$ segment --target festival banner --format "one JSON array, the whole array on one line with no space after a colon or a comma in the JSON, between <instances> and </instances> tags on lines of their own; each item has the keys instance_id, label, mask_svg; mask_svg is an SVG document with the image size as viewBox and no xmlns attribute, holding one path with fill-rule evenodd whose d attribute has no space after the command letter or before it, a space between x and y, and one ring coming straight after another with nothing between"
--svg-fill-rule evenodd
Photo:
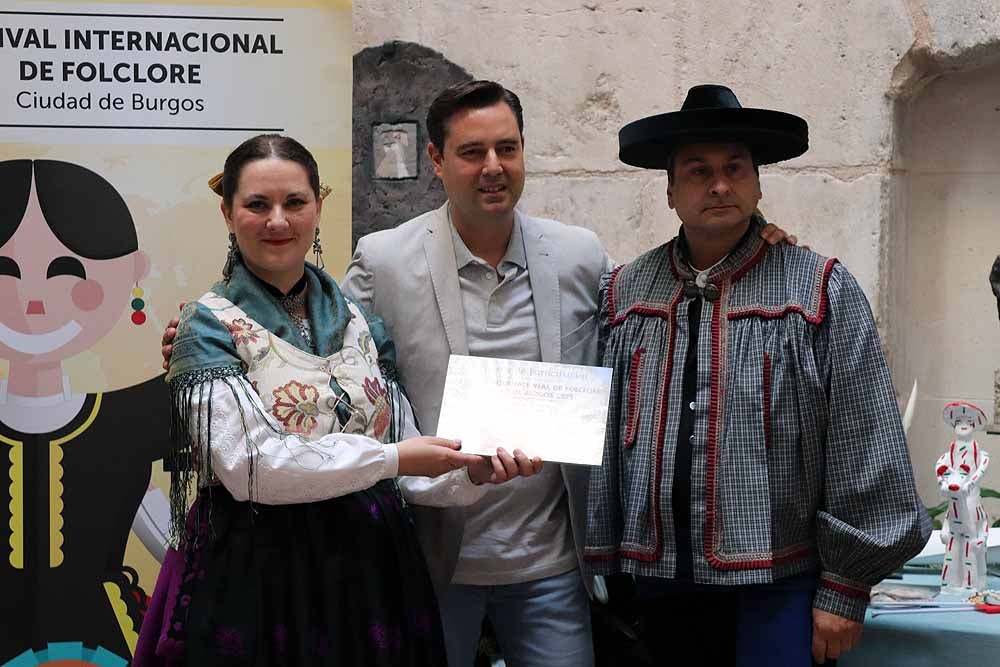
<instances>
[{"instance_id":1,"label":"festival banner","mask_svg":"<svg viewBox=\"0 0 1000 667\"><path fill-rule=\"evenodd\" d=\"M349 1L231 2L220 0L167 5L149 2L4 2L0 14L0 591L0 665L70 664L123 665L130 661L167 541L167 476L160 461L169 444L168 395L161 366L160 335L180 302L197 298L220 276L228 244L219 198L206 186L233 147L257 133L276 132L296 137L314 153L331 194L324 203L321 233L328 271L339 277L350 256L351 17Z\"/></svg>"}]
</instances>

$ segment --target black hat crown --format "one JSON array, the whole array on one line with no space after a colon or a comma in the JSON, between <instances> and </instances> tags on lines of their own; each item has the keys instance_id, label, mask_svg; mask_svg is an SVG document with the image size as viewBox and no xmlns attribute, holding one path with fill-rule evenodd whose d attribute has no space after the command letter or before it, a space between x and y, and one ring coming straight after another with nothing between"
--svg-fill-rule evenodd
<instances>
[{"instance_id":1,"label":"black hat crown","mask_svg":"<svg viewBox=\"0 0 1000 667\"><path fill-rule=\"evenodd\" d=\"M750 149L757 164L768 164L797 157L808 149L808 126L805 120L792 114L764 109L744 108L730 88L721 85L707 84L691 87L679 111L650 116L630 123L621 129L619 135L620 148L619 157L622 162L639 167L658 169L668 169L671 156L681 145L706 142L737 142L746 144Z\"/></svg>"},{"instance_id":2,"label":"black hat crown","mask_svg":"<svg viewBox=\"0 0 1000 667\"><path fill-rule=\"evenodd\" d=\"M741 105L733 91L725 86L713 84L705 84L691 87L680 111L688 111L701 109L728 108L741 109Z\"/></svg>"}]
</instances>

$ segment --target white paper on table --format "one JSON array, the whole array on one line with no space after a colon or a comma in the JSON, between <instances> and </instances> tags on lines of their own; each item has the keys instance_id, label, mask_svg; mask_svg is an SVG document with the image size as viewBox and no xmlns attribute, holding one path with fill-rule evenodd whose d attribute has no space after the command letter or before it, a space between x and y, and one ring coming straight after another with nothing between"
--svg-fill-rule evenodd
<instances>
[{"instance_id":1,"label":"white paper on table","mask_svg":"<svg viewBox=\"0 0 1000 667\"><path fill-rule=\"evenodd\" d=\"M612 373L609 368L455 355L450 356L437 432L438 437L461 439L463 452L493 456L499 446L510 452L519 448L529 456L552 462L600 465L602 460Z\"/></svg>"}]
</instances>

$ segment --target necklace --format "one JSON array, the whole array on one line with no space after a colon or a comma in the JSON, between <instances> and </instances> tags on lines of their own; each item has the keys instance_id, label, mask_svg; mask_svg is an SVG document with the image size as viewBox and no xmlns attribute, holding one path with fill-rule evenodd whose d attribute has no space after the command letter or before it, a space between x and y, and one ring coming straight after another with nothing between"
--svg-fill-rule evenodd
<instances>
[{"instance_id":1,"label":"necklace","mask_svg":"<svg viewBox=\"0 0 1000 667\"><path fill-rule=\"evenodd\" d=\"M289 316L304 340L311 350L315 353L315 347L309 323L303 314L306 312L306 287L307 283L304 276L287 294L278 297L279 303Z\"/></svg>"},{"instance_id":2,"label":"necklace","mask_svg":"<svg viewBox=\"0 0 1000 667\"><path fill-rule=\"evenodd\" d=\"M704 297L707 301L717 301L720 295L720 290L716 285L708 282L709 273L728 258L728 254L707 269L702 270L696 269L690 262L686 262L689 269L695 276L694 280L685 280L685 295L693 298L700 296Z\"/></svg>"}]
</instances>

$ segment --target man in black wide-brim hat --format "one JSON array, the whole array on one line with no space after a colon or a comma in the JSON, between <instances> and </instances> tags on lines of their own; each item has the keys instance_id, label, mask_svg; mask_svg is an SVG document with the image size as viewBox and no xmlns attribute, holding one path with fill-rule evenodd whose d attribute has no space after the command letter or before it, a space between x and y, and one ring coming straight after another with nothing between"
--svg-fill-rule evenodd
<instances>
[{"instance_id":1,"label":"man in black wide-brim hat","mask_svg":"<svg viewBox=\"0 0 1000 667\"><path fill-rule=\"evenodd\" d=\"M620 130L620 160L631 165L668 171L667 199L683 223L677 238L604 276L601 294L604 364L615 370L603 466L591 476L586 557L595 574L635 574L640 616L657 663L694 651L707 665L792 665L831 662L859 640L870 588L923 548L930 531L929 520L918 497L893 390L868 302L854 278L840 263L799 247L761 242L759 166L796 157L808 150L808 124L796 115L741 107L731 89L710 85L691 88L681 110L637 120Z\"/></svg>"}]
</instances>

